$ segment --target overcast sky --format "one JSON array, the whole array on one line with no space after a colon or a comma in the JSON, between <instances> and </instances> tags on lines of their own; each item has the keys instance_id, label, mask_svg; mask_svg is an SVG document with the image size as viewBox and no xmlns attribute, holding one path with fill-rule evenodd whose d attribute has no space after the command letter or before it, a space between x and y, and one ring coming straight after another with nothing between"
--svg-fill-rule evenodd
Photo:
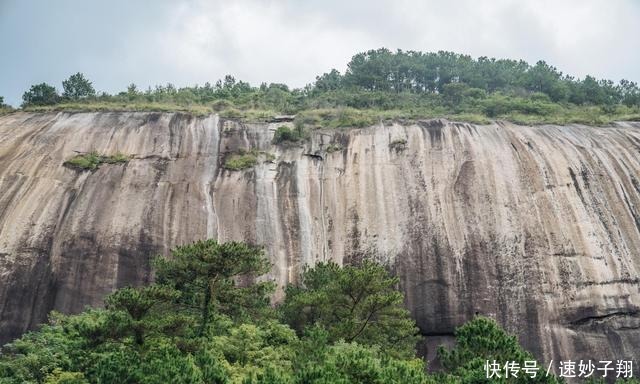
<instances>
[{"instance_id":1,"label":"overcast sky","mask_svg":"<svg viewBox=\"0 0 640 384\"><path fill-rule=\"evenodd\" d=\"M170 82L180 86L216 81L227 73L256 85L262 82L283 82L297 88L313 81L317 75L334 68L343 72L350 57L357 52L377 48L431 51L446 50L478 56L524 59L532 63L542 58L567 73L581 77L589 73L599 78L640 80L640 0L383 0L350 1L346 0L291 1L245 0L203 1L123 0L96 1L82 0L0 0L0 33L2 52L0 60L0 96L15 107L20 103L22 93L34 83L47 82L61 89L61 81L76 71L84 72L98 91L119 92L132 82L140 88Z\"/></svg>"}]
</instances>

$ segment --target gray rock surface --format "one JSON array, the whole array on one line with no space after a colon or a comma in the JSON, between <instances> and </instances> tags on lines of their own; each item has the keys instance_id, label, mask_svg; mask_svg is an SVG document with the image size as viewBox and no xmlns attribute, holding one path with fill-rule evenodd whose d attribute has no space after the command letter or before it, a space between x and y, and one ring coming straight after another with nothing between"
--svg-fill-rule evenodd
<instances>
[{"instance_id":1,"label":"gray rock surface","mask_svg":"<svg viewBox=\"0 0 640 384\"><path fill-rule=\"evenodd\" d=\"M361 129L315 132L305 145L275 146L270 143L275 128L283 123L247 124L181 114L121 113L17 113L0 117L0 340L2 344L43 322L51 309L72 313L100 303L104 295L121 286L144 284L152 279L148 260L158 254L168 254L171 247L207 237L244 240L265 245L274 266L271 276L281 285L294 281L305 264L331 259L345 263L369 256L388 262L400 277L407 304L427 338L426 348L431 356L434 344L449 341L455 327L477 314L490 315L519 337L521 342L541 359L630 359L640 355L640 123L619 123L611 127L555 126L530 127L501 123L483 126L434 120L404 126L396 124ZM106 154L121 152L135 156L127 164L105 164L95 171L77 171L62 164L77 153L93 150ZM226 171L222 166L228 153L253 148L275 156L260 155L260 164L246 171Z\"/></svg>"}]
</instances>

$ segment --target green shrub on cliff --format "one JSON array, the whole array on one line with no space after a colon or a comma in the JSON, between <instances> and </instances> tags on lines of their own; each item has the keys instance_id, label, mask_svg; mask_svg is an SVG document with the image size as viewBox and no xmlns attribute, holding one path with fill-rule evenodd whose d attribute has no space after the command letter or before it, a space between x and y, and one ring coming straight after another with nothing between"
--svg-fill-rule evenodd
<instances>
[{"instance_id":1,"label":"green shrub on cliff","mask_svg":"<svg viewBox=\"0 0 640 384\"><path fill-rule=\"evenodd\" d=\"M294 130L286 126L281 126L276 129L272 141L274 144L293 143L297 142L301 139L301 135L299 131Z\"/></svg>"},{"instance_id":2,"label":"green shrub on cliff","mask_svg":"<svg viewBox=\"0 0 640 384\"><path fill-rule=\"evenodd\" d=\"M256 153L250 152L234 154L230 156L225 160L224 167L229 170L237 171L250 168L254 166L258 163L258 158Z\"/></svg>"},{"instance_id":3,"label":"green shrub on cliff","mask_svg":"<svg viewBox=\"0 0 640 384\"><path fill-rule=\"evenodd\" d=\"M254 148L249 150L241 149L234 153L228 154L226 155L223 167L228 170L235 171L239 171L252 168L261 162L273 163L277 157L272 153L263 151Z\"/></svg>"},{"instance_id":4,"label":"green shrub on cliff","mask_svg":"<svg viewBox=\"0 0 640 384\"><path fill-rule=\"evenodd\" d=\"M78 100L86 98L95 96L95 91L92 84L83 74L78 72L78 73L72 75L66 80L62 81L63 87L63 97L67 99L74 100Z\"/></svg>"},{"instance_id":5,"label":"green shrub on cliff","mask_svg":"<svg viewBox=\"0 0 640 384\"><path fill-rule=\"evenodd\" d=\"M34 105L38 106L47 105L52 105L58 103L60 100L60 98L55 87L45 83L34 85L27 91L22 95L23 101L23 106L29 106Z\"/></svg>"},{"instance_id":6,"label":"green shrub on cliff","mask_svg":"<svg viewBox=\"0 0 640 384\"><path fill-rule=\"evenodd\" d=\"M83 170L95 170L102 164L112 164L125 163L129 161L131 157L118 152L113 155L102 155L95 151L77 155L64 162L64 165L73 168Z\"/></svg>"},{"instance_id":7,"label":"green shrub on cliff","mask_svg":"<svg viewBox=\"0 0 640 384\"><path fill-rule=\"evenodd\" d=\"M0 115L8 113L13 111L13 109L11 106L4 104L4 99L1 95L0 98Z\"/></svg>"}]
</instances>

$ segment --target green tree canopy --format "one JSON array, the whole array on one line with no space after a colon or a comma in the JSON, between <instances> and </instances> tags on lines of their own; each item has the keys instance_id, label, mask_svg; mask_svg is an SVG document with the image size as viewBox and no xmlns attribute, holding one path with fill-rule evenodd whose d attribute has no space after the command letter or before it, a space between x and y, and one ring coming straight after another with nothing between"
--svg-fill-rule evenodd
<instances>
[{"instance_id":1,"label":"green tree canopy","mask_svg":"<svg viewBox=\"0 0 640 384\"><path fill-rule=\"evenodd\" d=\"M63 97L72 100L77 100L95 96L95 91L90 81L86 79L82 73L78 72L78 73L72 75L66 80L62 81L63 87Z\"/></svg>"},{"instance_id":2,"label":"green tree canopy","mask_svg":"<svg viewBox=\"0 0 640 384\"><path fill-rule=\"evenodd\" d=\"M103 93L96 97L90 82L79 72L64 81L64 97L43 97L36 92L25 100L24 107L61 103L54 108L32 108L38 110L62 109L137 110L177 110L203 114L216 112L225 117L267 120L279 114L296 114L295 125L301 138L306 130L318 128L361 127L395 119L417 119L440 117L483 123L490 119L504 119L519 123L582 123L598 125L620 120L640 120L640 89L635 81L622 80L618 83L589 76L577 78L565 74L550 64L540 60L533 65L521 60L500 59L484 57L474 58L468 55L445 51L431 52L392 50L382 48L354 54L343 74L334 69L316 77L315 81L300 89L293 89L284 84L263 83L256 87L229 75L213 83L207 82L202 86L177 87L171 83L149 87L144 92L130 85L127 89L114 95Z\"/></svg>"},{"instance_id":3,"label":"green tree canopy","mask_svg":"<svg viewBox=\"0 0 640 384\"><path fill-rule=\"evenodd\" d=\"M56 104L59 100L59 96L56 91L55 87L45 83L35 85L31 86L30 90L24 93L22 97L24 106L37 105L51 105Z\"/></svg>"},{"instance_id":4,"label":"green tree canopy","mask_svg":"<svg viewBox=\"0 0 640 384\"><path fill-rule=\"evenodd\" d=\"M441 346L438 350L438 357L446 372L441 378L441 382L456 382L460 379L466 383L560 383L554 375L547 376L543 375L546 370L542 365L536 363L541 373L532 378L522 373L518 378L487 378L486 363L495 361L503 365L507 362L516 362L520 367L524 367L524 361L535 361L533 355L519 346L516 336L508 335L494 320L479 316L456 329L456 346L449 350Z\"/></svg>"},{"instance_id":5,"label":"green tree canopy","mask_svg":"<svg viewBox=\"0 0 640 384\"><path fill-rule=\"evenodd\" d=\"M321 327L314 326L307 329L306 333L299 341L295 350L298 356L305 356L301 359L294 359L295 383L325 383L392 384L413 384L436 383L426 375L424 362L418 358L397 359L391 356L386 349L376 346L367 346L354 342L349 343L342 341L331 343L329 333Z\"/></svg>"},{"instance_id":6,"label":"green tree canopy","mask_svg":"<svg viewBox=\"0 0 640 384\"><path fill-rule=\"evenodd\" d=\"M355 342L367 345L380 345L387 353L399 356L414 356L416 344L419 338L416 325L403 305L403 296L397 289L398 279L390 275L381 265L365 260L360 266L340 266L332 262L318 264L314 267L306 269L302 274L300 284L287 286L286 297L279 309L285 322L302 335L309 326L323 326L327 331L331 341L343 340L348 343Z\"/></svg>"},{"instance_id":7,"label":"green tree canopy","mask_svg":"<svg viewBox=\"0 0 640 384\"><path fill-rule=\"evenodd\" d=\"M157 260L159 282L145 287L119 289L106 298L104 309L88 309L77 315L50 314L50 322L3 347L0 354L0 383L5 384L154 384L167 383L190 384L284 384L388 384L482 383L499 382L556 383L558 378L541 376L534 380L524 377L515 381L487 380L484 366L487 360L523 362L534 358L493 320L479 316L456 330L456 345L451 349L440 349L438 354L444 368L442 372L432 374L426 373L424 361L414 355L415 325L401 307L402 297L396 290L397 281L380 265L368 261L356 266L341 267L334 263L321 263L304 271L301 286L289 286L281 314L295 329L273 317L265 317L263 312L248 310L241 316L228 308L236 301L241 306L259 304L264 307L265 290L242 290L261 283L249 278L237 286L230 282L266 272L268 264L261 248L241 243L219 243L209 240L175 248L170 258ZM210 294L209 316L202 317L207 290ZM202 332L203 320L207 321L206 332Z\"/></svg>"},{"instance_id":8,"label":"green tree canopy","mask_svg":"<svg viewBox=\"0 0 640 384\"><path fill-rule=\"evenodd\" d=\"M172 251L170 258L160 258L155 261L157 283L171 287L182 294L176 303L188 311L196 311L199 315L200 328L199 335L204 335L213 314L222 314L237 318L265 315L269 310L269 295L275 288L271 281L256 281L255 279L269 271L270 265L265 256L262 248L238 242L229 242L221 244L214 240L206 240L179 247ZM239 285L242 280L247 282Z\"/></svg>"},{"instance_id":9,"label":"green tree canopy","mask_svg":"<svg viewBox=\"0 0 640 384\"><path fill-rule=\"evenodd\" d=\"M239 285L231 284L253 274L263 274L269 267L261 248L241 243L220 243L210 240L176 248L168 258L156 261L158 282L148 287L118 289L106 298L104 309L91 309L77 315L52 314L49 323L5 346L0 354L0 384L47 383L157 384L162 383L197 384L224 383L405 383L414 384L431 382L425 372L423 361L412 355L400 358L372 340L366 345L356 342L334 341L329 332L319 325L310 326L299 336L288 326L253 309L240 316L229 308L238 302L240 306L266 306L264 289L243 290L252 286L265 286L249 278ZM210 292L210 309L207 317L203 317L206 291ZM389 276L367 272L367 276L384 280ZM339 278L340 274L319 273L326 278ZM206 332L202 332L203 320L207 321Z\"/></svg>"},{"instance_id":10,"label":"green tree canopy","mask_svg":"<svg viewBox=\"0 0 640 384\"><path fill-rule=\"evenodd\" d=\"M120 289L108 296L105 300L106 307L109 311L109 336L115 338L133 337L134 342L139 346L143 345L147 337L155 335L168 335L175 336L183 334L191 319L175 310L175 302L180 298L180 292L166 286L152 285L147 287L135 288L128 287Z\"/></svg>"}]
</instances>

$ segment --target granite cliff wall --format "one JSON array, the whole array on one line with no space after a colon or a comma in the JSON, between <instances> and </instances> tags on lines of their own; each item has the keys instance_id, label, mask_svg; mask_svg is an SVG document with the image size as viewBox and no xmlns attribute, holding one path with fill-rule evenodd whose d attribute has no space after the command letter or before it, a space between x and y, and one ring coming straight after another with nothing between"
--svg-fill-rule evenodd
<instances>
[{"instance_id":1,"label":"granite cliff wall","mask_svg":"<svg viewBox=\"0 0 640 384\"><path fill-rule=\"evenodd\" d=\"M433 120L404 125L381 125L364 129L317 132L304 145L283 147L270 144L275 128L281 124L242 124L216 118L163 113L16 113L0 118L0 342L5 342L44 321L49 311L77 312L87 305L99 305L103 296L118 287L145 283L152 279L148 260L156 254L167 254L173 246L205 238L244 240L265 245L274 266L271 276L281 285L295 280L305 264L331 259L344 263L371 255L389 263L400 277L407 304L427 338L429 355L435 344L450 340L454 328L478 313L494 317L541 359L620 359L640 356L640 123L619 123L612 127L554 126L526 127L501 122L484 126ZM78 171L62 165L77 152L93 150L106 154L120 152L134 156L127 164L102 165L97 171ZM262 151L259 165L243 172L223 169L225 156L241 149Z\"/></svg>"}]
</instances>

